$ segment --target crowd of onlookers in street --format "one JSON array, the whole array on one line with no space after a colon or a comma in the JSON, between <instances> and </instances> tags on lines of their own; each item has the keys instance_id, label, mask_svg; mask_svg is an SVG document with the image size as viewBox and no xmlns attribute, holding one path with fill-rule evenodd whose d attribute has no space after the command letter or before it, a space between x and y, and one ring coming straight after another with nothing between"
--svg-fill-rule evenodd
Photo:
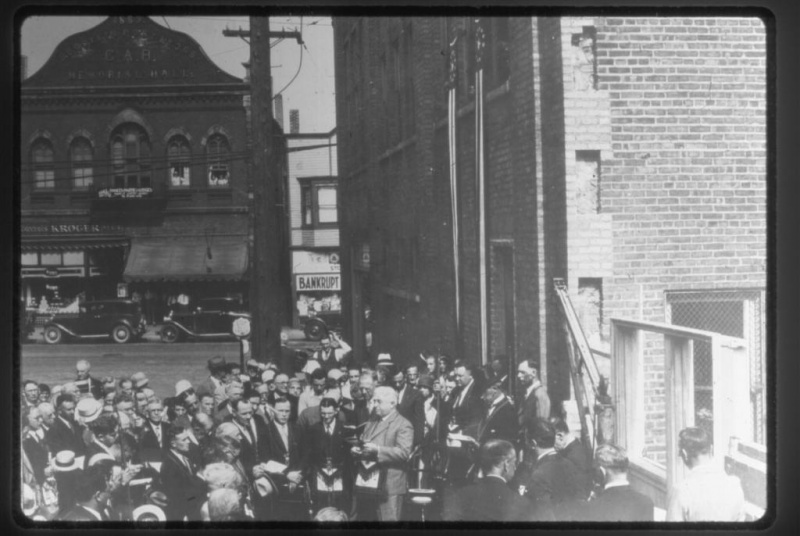
<instances>
[{"instance_id":1,"label":"crowd of onlookers in street","mask_svg":"<svg viewBox=\"0 0 800 536\"><path fill-rule=\"evenodd\" d=\"M608 443L592 447L568 427L559 408L553 407L533 361L522 361L513 370L502 356L483 368L442 355L421 355L401 368L389 354L379 354L374 364L356 363L343 340L326 338L313 354L283 356L272 362L232 363L217 355L207 360L208 378L197 386L176 377L174 393L155 393L143 371L124 378L94 378L88 360L77 361L75 379L54 387L24 379L21 399L22 509L29 518L41 521L304 521L394 521L414 519L457 521L651 521L655 517L653 500L633 489L628 480L628 459L624 449ZM666 515L667 521L741 521L744 503L740 482L712 466L709 436L700 428L687 428L680 433L680 453L689 475L671 494Z\"/></svg>"}]
</instances>

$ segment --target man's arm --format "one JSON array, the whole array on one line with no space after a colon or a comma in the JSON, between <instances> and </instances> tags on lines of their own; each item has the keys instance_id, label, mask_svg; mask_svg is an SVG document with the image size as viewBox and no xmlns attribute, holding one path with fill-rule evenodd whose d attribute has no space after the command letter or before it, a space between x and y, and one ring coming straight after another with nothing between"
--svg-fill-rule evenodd
<instances>
[{"instance_id":1,"label":"man's arm","mask_svg":"<svg viewBox=\"0 0 800 536\"><path fill-rule=\"evenodd\" d=\"M534 390L534 395L537 400L537 417L540 419L545 420L549 418L551 409L551 403L548 395L543 385L542 387Z\"/></svg>"}]
</instances>

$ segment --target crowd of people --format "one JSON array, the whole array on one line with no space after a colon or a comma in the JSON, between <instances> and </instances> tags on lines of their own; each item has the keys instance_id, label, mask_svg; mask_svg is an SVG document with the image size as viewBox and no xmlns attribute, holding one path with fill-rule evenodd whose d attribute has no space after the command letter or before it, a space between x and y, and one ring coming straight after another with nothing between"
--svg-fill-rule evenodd
<instances>
[{"instance_id":1,"label":"crowd of people","mask_svg":"<svg viewBox=\"0 0 800 536\"><path fill-rule=\"evenodd\" d=\"M75 380L55 387L23 380L21 405L22 509L33 520L166 522L171 521L389 521L412 520L479 521L652 521L654 501L631 488L627 479L628 458L623 448L605 443L592 452L570 429L550 400L533 361L523 361L516 367L516 393L509 393L512 372L502 356L483 369L444 355L421 355L401 368L389 354L379 354L375 363L358 364L343 340L325 338L317 351L264 363L251 360L243 366L216 355L207 360L208 378L198 386L177 377L173 393L155 393L145 372L122 378L93 378L89 361L78 360ZM691 484L671 498L667 520L697 520L701 502L711 520L739 520L743 501L739 482L704 469L695 473L703 492ZM691 428L681 433L681 451L688 468L705 467L710 441L701 429ZM709 499L709 490L724 491Z\"/></svg>"}]
</instances>

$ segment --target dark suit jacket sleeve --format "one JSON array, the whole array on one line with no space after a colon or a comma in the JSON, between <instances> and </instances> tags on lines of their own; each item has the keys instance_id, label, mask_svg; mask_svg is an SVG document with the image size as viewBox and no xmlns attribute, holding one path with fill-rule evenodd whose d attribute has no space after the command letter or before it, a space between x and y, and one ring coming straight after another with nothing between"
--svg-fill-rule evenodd
<instances>
[{"instance_id":1,"label":"dark suit jacket sleeve","mask_svg":"<svg viewBox=\"0 0 800 536\"><path fill-rule=\"evenodd\" d=\"M414 429L414 437L416 443L421 442L424 436L425 417L424 402L422 395L417 392L412 409L413 413L411 422Z\"/></svg>"}]
</instances>

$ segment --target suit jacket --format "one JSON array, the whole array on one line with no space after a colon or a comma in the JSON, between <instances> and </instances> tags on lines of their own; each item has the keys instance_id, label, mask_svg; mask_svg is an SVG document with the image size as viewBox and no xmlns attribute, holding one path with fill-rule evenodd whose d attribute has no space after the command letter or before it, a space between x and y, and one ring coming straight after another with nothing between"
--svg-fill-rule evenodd
<instances>
[{"instance_id":1,"label":"suit jacket","mask_svg":"<svg viewBox=\"0 0 800 536\"><path fill-rule=\"evenodd\" d=\"M582 507L577 513L577 519L583 521L607 521L611 522L626 521L654 521L654 503L650 498L632 489L628 484L624 486L616 486L602 490L594 499L586 503L582 503Z\"/></svg>"},{"instance_id":2,"label":"suit jacket","mask_svg":"<svg viewBox=\"0 0 800 536\"><path fill-rule=\"evenodd\" d=\"M406 385L403 398L398 400L397 411L412 424L414 431L415 444L421 442L424 436L425 417L424 412L424 399L421 393L417 389L410 385Z\"/></svg>"},{"instance_id":3,"label":"suit jacket","mask_svg":"<svg viewBox=\"0 0 800 536\"><path fill-rule=\"evenodd\" d=\"M442 519L446 521L477 521L481 522L496 521L511 522L534 521L539 520L535 510L531 506L530 502L513 491L502 479L490 476L480 479L474 483L445 493L444 505L442 515Z\"/></svg>"},{"instance_id":4,"label":"suit jacket","mask_svg":"<svg viewBox=\"0 0 800 536\"><path fill-rule=\"evenodd\" d=\"M255 441L251 442L247 435L242 434L241 451L239 458L248 475L252 474L252 469L256 464L268 461L268 456L270 445L269 429L267 423L262 419L253 417L252 420L255 425L255 438L250 437ZM247 427L251 437L253 434L252 427Z\"/></svg>"},{"instance_id":5,"label":"suit jacket","mask_svg":"<svg viewBox=\"0 0 800 536\"><path fill-rule=\"evenodd\" d=\"M453 403L452 408L451 421L468 434L470 431L474 434L478 423L482 417L483 409L483 405L480 392L475 379L472 382L467 388L467 392L463 400L458 402L464 388L458 387L453 391Z\"/></svg>"},{"instance_id":6,"label":"suit jacket","mask_svg":"<svg viewBox=\"0 0 800 536\"><path fill-rule=\"evenodd\" d=\"M575 439L568 444L565 448L557 453L562 456L574 464L578 472L577 476L582 492L582 498L587 498L592 488L594 472L591 451L585 447L579 439Z\"/></svg>"},{"instance_id":7,"label":"suit jacket","mask_svg":"<svg viewBox=\"0 0 800 536\"><path fill-rule=\"evenodd\" d=\"M379 447L377 461L381 469L386 470L385 486L387 495L399 495L407 492L407 463L410 457L414 441L414 430L412 425L395 410L382 421L377 417L372 417L365 426L361 438L364 443L371 442Z\"/></svg>"},{"instance_id":8,"label":"suit jacket","mask_svg":"<svg viewBox=\"0 0 800 536\"><path fill-rule=\"evenodd\" d=\"M39 438L36 434L31 431L25 435L22 441L22 446L27 457L37 482L40 486L44 482L45 478L44 472L45 468L48 464L48 452L47 447L43 439Z\"/></svg>"},{"instance_id":9,"label":"suit jacket","mask_svg":"<svg viewBox=\"0 0 800 536\"><path fill-rule=\"evenodd\" d=\"M104 395L104 389L102 384L99 380L90 376L85 380L76 380L75 382L81 392L86 392L91 393L94 398L98 400L102 400Z\"/></svg>"},{"instance_id":10,"label":"suit jacket","mask_svg":"<svg viewBox=\"0 0 800 536\"><path fill-rule=\"evenodd\" d=\"M163 457L163 453L170 448L167 438L167 433L169 426L162 421L158 425L161 430L162 443L159 445L157 436L153 430L153 426L148 420L143 427L143 432L140 437L138 444L140 452L143 458L150 461L161 461Z\"/></svg>"},{"instance_id":11,"label":"suit jacket","mask_svg":"<svg viewBox=\"0 0 800 536\"><path fill-rule=\"evenodd\" d=\"M310 427L303 437L303 445L305 449L303 464L307 479L316 479L314 472L325 466L329 458L334 468L341 468L345 486L349 488L352 461L350 454L350 444L346 441L343 431L344 421L335 420L333 435L329 436L326 432L323 424L320 420Z\"/></svg>"},{"instance_id":12,"label":"suit jacket","mask_svg":"<svg viewBox=\"0 0 800 536\"><path fill-rule=\"evenodd\" d=\"M536 418L541 419L546 419L550 417L550 402L549 397L546 392L544 386L539 386L532 390L528 396L521 400L518 409L518 419L520 432L524 432L526 423Z\"/></svg>"},{"instance_id":13,"label":"suit jacket","mask_svg":"<svg viewBox=\"0 0 800 536\"><path fill-rule=\"evenodd\" d=\"M518 435L518 424L516 411L514 407L506 397L498 405L489 417L489 410L487 409L478 426L476 438L480 444L492 439L502 439L514 443Z\"/></svg>"},{"instance_id":14,"label":"suit jacket","mask_svg":"<svg viewBox=\"0 0 800 536\"><path fill-rule=\"evenodd\" d=\"M77 422L73 421L71 429L64 423L60 417L57 417L46 438L47 442L51 449L51 453L54 455L61 451L66 450L73 451L76 456L82 456L85 452L86 446L83 440L83 429Z\"/></svg>"},{"instance_id":15,"label":"suit jacket","mask_svg":"<svg viewBox=\"0 0 800 536\"><path fill-rule=\"evenodd\" d=\"M207 488L204 481L195 474L197 469L193 467L191 472L170 448L164 455L160 472L160 480L162 489L168 497L168 503L165 509L165 513L168 521L181 521L186 516L190 520L200 520L200 509L207 497Z\"/></svg>"},{"instance_id":16,"label":"suit jacket","mask_svg":"<svg viewBox=\"0 0 800 536\"><path fill-rule=\"evenodd\" d=\"M580 483L577 471L574 465L565 458L553 452L537 460L529 471L526 466L517 471L514 480L518 483L526 487L525 495L535 504L540 511L551 509L557 520L568 520L569 516L565 514L571 506L581 498Z\"/></svg>"},{"instance_id":17,"label":"suit jacket","mask_svg":"<svg viewBox=\"0 0 800 536\"><path fill-rule=\"evenodd\" d=\"M289 448L288 452L275 422L271 421L268 426L266 458L265 461L273 460L288 466L286 472L298 470L303 471L303 458L304 452L301 446L301 441L300 434L296 425L292 422L287 423ZM284 475L273 475L277 483L286 483L286 479Z\"/></svg>"}]
</instances>

